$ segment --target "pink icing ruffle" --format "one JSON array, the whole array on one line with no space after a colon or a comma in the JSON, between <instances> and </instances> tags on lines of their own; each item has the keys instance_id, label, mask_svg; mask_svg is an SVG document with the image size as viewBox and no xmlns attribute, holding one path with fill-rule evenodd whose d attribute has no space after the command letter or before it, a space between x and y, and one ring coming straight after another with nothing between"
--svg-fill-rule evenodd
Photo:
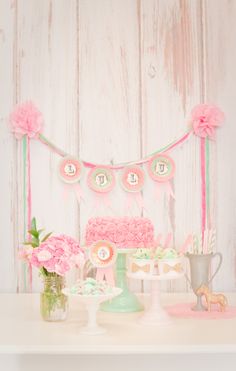
<instances>
[{"instance_id":1,"label":"pink icing ruffle","mask_svg":"<svg viewBox=\"0 0 236 371\"><path fill-rule=\"evenodd\" d=\"M128 248L151 247L154 243L154 228L152 223L148 218L136 217L125 217L121 218L107 217L97 217L89 219L86 229L86 234L85 239L86 245L90 245L98 240L105 239L103 240L108 240L116 244L120 248Z\"/></svg>"}]
</instances>

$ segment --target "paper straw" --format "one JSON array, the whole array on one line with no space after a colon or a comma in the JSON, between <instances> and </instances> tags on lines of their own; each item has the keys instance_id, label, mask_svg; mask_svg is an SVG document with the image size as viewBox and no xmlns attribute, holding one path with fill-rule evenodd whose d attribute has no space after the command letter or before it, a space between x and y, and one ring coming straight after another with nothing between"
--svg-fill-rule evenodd
<instances>
[{"instance_id":1,"label":"paper straw","mask_svg":"<svg viewBox=\"0 0 236 371\"><path fill-rule=\"evenodd\" d=\"M180 249L180 253L184 254L185 253L187 252L188 246L192 246L193 242L193 237L191 233L186 239L183 245L182 245Z\"/></svg>"},{"instance_id":2,"label":"paper straw","mask_svg":"<svg viewBox=\"0 0 236 371\"><path fill-rule=\"evenodd\" d=\"M211 252L213 252L215 247L216 241L216 230L214 230L216 229L212 230L212 233L210 242L210 246Z\"/></svg>"}]
</instances>

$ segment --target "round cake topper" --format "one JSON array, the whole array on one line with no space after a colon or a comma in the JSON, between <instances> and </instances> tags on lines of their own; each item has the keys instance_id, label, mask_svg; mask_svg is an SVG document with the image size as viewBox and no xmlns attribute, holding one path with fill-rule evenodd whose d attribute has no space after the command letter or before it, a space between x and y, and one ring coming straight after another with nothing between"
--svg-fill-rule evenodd
<instances>
[{"instance_id":1,"label":"round cake topper","mask_svg":"<svg viewBox=\"0 0 236 371\"><path fill-rule=\"evenodd\" d=\"M96 167L92 169L91 169L88 175L88 185L93 191L101 193L105 193L109 192L114 188L115 184L115 178L113 173L112 170L107 167Z\"/></svg>"},{"instance_id":2,"label":"round cake topper","mask_svg":"<svg viewBox=\"0 0 236 371\"><path fill-rule=\"evenodd\" d=\"M96 242L90 247L89 254L89 258L91 262L95 267L100 268L106 268L114 264L116 260L117 256L117 250L115 244L109 241L105 240L100 240Z\"/></svg>"},{"instance_id":3,"label":"round cake topper","mask_svg":"<svg viewBox=\"0 0 236 371\"><path fill-rule=\"evenodd\" d=\"M153 180L160 182L165 182L169 180L174 176L175 170L175 164L172 158L164 154L159 154L154 157L150 160L148 168L149 174Z\"/></svg>"},{"instance_id":4,"label":"round cake topper","mask_svg":"<svg viewBox=\"0 0 236 371\"><path fill-rule=\"evenodd\" d=\"M82 168L83 168L82 162L77 159L70 156L65 156L67 157L63 157L59 164L59 175L62 181L66 183L75 183L79 181L81 177Z\"/></svg>"},{"instance_id":5,"label":"round cake topper","mask_svg":"<svg viewBox=\"0 0 236 371\"><path fill-rule=\"evenodd\" d=\"M125 168L124 169L121 176L121 184L125 191L130 192L138 192L142 190L144 185L144 172L142 168L138 166L129 166Z\"/></svg>"}]
</instances>

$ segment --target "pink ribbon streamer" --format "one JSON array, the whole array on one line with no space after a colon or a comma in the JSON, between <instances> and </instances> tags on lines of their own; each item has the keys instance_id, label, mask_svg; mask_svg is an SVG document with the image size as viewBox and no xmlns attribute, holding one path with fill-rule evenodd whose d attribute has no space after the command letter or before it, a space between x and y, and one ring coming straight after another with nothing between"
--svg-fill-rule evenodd
<instances>
[{"instance_id":1,"label":"pink ribbon streamer","mask_svg":"<svg viewBox=\"0 0 236 371\"><path fill-rule=\"evenodd\" d=\"M113 269L112 267L107 267L109 268L97 268L96 279L96 280L101 281L105 279L111 286L115 286L115 283Z\"/></svg>"},{"instance_id":2,"label":"pink ribbon streamer","mask_svg":"<svg viewBox=\"0 0 236 371\"><path fill-rule=\"evenodd\" d=\"M156 182L156 198L159 199L161 195L165 193L167 195L168 199L169 200L171 196L174 200L175 198L175 197L173 189L170 181L169 181L161 183L162 182Z\"/></svg>"},{"instance_id":3,"label":"pink ribbon streamer","mask_svg":"<svg viewBox=\"0 0 236 371\"><path fill-rule=\"evenodd\" d=\"M69 194L71 185L67 184L63 184L63 200L65 204L68 202Z\"/></svg>"},{"instance_id":4,"label":"pink ribbon streamer","mask_svg":"<svg viewBox=\"0 0 236 371\"><path fill-rule=\"evenodd\" d=\"M182 254L186 253L189 246L192 245L193 241L193 237L192 234L189 234L184 243L181 247L180 249L180 253L182 253Z\"/></svg>"},{"instance_id":5,"label":"pink ribbon streamer","mask_svg":"<svg viewBox=\"0 0 236 371\"><path fill-rule=\"evenodd\" d=\"M28 136L27 137L27 201L28 219L28 230L32 229L31 228L31 215L32 203L31 184L31 165L30 146L30 140ZM30 238L30 233L28 237Z\"/></svg>"},{"instance_id":6,"label":"pink ribbon streamer","mask_svg":"<svg viewBox=\"0 0 236 371\"><path fill-rule=\"evenodd\" d=\"M200 150L201 170L201 208L202 208L201 212L202 218L201 222L202 232L202 243L204 243L204 233L206 226L206 170L205 151L205 138L201 138L200 141Z\"/></svg>"},{"instance_id":7,"label":"pink ribbon streamer","mask_svg":"<svg viewBox=\"0 0 236 371\"><path fill-rule=\"evenodd\" d=\"M165 153L170 150L174 148L184 142L184 141L188 139L188 138L192 133L192 131L189 132L185 134L185 135L175 142L165 150L161 152L164 153Z\"/></svg>"},{"instance_id":8,"label":"pink ribbon streamer","mask_svg":"<svg viewBox=\"0 0 236 371\"><path fill-rule=\"evenodd\" d=\"M155 242L156 246L157 247L161 245L161 241L163 236L162 234L158 234L158 235Z\"/></svg>"},{"instance_id":9,"label":"pink ribbon streamer","mask_svg":"<svg viewBox=\"0 0 236 371\"><path fill-rule=\"evenodd\" d=\"M31 182L31 165L30 146L30 139L27 135L27 222L28 230L32 229L31 228L32 201ZM33 281L32 274L32 266L29 262L28 271L29 269L29 276L30 292L32 292L32 279ZM31 240L31 236L29 232L28 235L28 240Z\"/></svg>"},{"instance_id":10,"label":"pink ribbon streamer","mask_svg":"<svg viewBox=\"0 0 236 371\"><path fill-rule=\"evenodd\" d=\"M165 249L169 247L170 247L170 246L173 241L173 235L172 233L168 233L165 240L163 244L163 248ZM162 245L163 234L159 234L156 239L155 243L157 247L161 245Z\"/></svg>"},{"instance_id":11,"label":"pink ribbon streamer","mask_svg":"<svg viewBox=\"0 0 236 371\"><path fill-rule=\"evenodd\" d=\"M169 233L166 238L164 245L164 249L169 247L173 239L173 234L171 233Z\"/></svg>"},{"instance_id":12,"label":"pink ribbon streamer","mask_svg":"<svg viewBox=\"0 0 236 371\"><path fill-rule=\"evenodd\" d=\"M144 209L144 202L143 197L141 192L137 192L136 194L135 192L135 200L138 205L141 209Z\"/></svg>"},{"instance_id":13,"label":"pink ribbon streamer","mask_svg":"<svg viewBox=\"0 0 236 371\"><path fill-rule=\"evenodd\" d=\"M77 184L73 184L72 187L75 193L76 197L78 201L78 203L82 202L80 201L83 200L81 187L79 183L75 183Z\"/></svg>"},{"instance_id":14,"label":"pink ribbon streamer","mask_svg":"<svg viewBox=\"0 0 236 371\"><path fill-rule=\"evenodd\" d=\"M135 202L143 211L144 207L144 204L143 197L141 193L142 192L126 192L125 213L130 213Z\"/></svg>"},{"instance_id":15,"label":"pink ribbon streamer","mask_svg":"<svg viewBox=\"0 0 236 371\"><path fill-rule=\"evenodd\" d=\"M95 196L95 200L93 209L99 211L99 213L101 209L104 205L107 209L111 209L112 211L110 197L109 193L95 193L94 191Z\"/></svg>"},{"instance_id":16,"label":"pink ribbon streamer","mask_svg":"<svg viewBox=\"0 0 236 371\"><path fill-rule=\"evenodd\" d=\"M69 194L72 190L74 192L77 199L79 203L83 200L81 187L79 183L73 184L66 184L66 182L63 186L63 199L64 203L67 203L69 195Z\"/></svg>"}]
</instances>

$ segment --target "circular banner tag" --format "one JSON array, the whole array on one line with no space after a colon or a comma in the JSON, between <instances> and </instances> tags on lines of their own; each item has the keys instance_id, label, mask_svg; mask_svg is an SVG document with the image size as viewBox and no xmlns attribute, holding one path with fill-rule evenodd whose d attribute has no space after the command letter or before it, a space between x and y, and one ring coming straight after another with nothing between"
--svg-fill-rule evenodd
<instances>
[{"instance_id":1,"label":"circular banner tag","mask_svg":"<svg viewBox=\"0 0 236 371\"><path fill-rule=\"evenodd\" d=\"M66 183L75 183L79 181L81 177L82 167L83 167L82 162L81 163L78 159L68 156L66 156L60 161L59 166L59 175L62 181Z\"/></svg>"},{"instance_id":2,"label":"circular banner tag","mask_svg":"<svg viewBox=\"0 0 236 371\"><path fill-rule=\"evenodd\" d=\"M129 166L125 168L124 169L121 176L121 184L125 191L130 192L138 192L142 190L144 185L144 172L142 168L138 166Z\"/></svg>"},{"instance_id":3,"label":"circular banner tag","mask_svg":"<svg viewBox=\"0 0 236 371\"><path fill-rule=\"evenodd\" d=\"M115 184L115 178L113 173L112 170L106 167L96 167L92 169L91 170L88 175L88 185L93 191L101 193L105 193L109 192L114 188Z\"/></svg>"},{"instance_id":4,"label":"circular banner tag","mask_svg":"<svg viewBox=\"0 0 236 371\"><path fill-rule=\"evenodd\" d=\"M148 168L149 174L153 180L160 182L165 182L173 178L175 171L175 164L173 160L173 159L166 155L162 154L159 154L154 157L153 157L149 163Z\"/></svg>"},{"instance_id":5,"label":"circular banner tag","mask_svg":"<svg viewBox=\"0 0 236 371\"><path fill-rule=\"evenodd\" d=\"M89 254L89 258L91 262L95 267L100 268L106 268L114 264L116 260L117 256L117 250L115 245L111 242L104 240L100 240L96 242L90 247Z\"/></svg>"}]
</instances>

